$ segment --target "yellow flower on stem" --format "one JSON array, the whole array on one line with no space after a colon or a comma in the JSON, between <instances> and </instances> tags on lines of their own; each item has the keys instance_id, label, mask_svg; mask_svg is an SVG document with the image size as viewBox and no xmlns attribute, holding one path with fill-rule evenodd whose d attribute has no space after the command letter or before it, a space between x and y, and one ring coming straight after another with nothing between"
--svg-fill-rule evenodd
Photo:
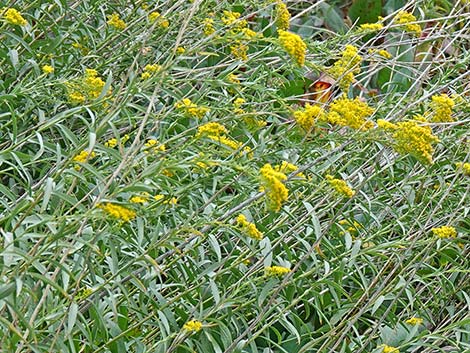
<instances>
[{"instance_id":1,"label":"yellow flower on stem","mask_svg":"<svg viewBox=\"0 0 470 353\"><path fill-rule=\"evenodd\" d=\"M184 324L183 329L189 332L197 332L201 330L202 328L202 324L200 321L196 320L190 320Z\"/></svg>"},{"instance_id":2,"label":"yellow flower on stem","mask_svg":"<svg viewBox=\"0 0 470 353\"><path fill-rule=\"evenodd\" d=\"M291 270L285 267L281 266L271 266L265 268L265 275L268 277L282 277L286 275L291 272Z\"/></svg>"},{"instance_id":3,"label":"yellow flower on stem","mask_svg":"<svg viewBox=\"0 0 470 353\"><path fill-rule=\"evenodd\" d=\"M300 67L304 65L307 47L305 43L299 35L279 29L278 32L279 38L279 42L281 46L289 54L296 64Z\"/></svg>"}]
</instances>

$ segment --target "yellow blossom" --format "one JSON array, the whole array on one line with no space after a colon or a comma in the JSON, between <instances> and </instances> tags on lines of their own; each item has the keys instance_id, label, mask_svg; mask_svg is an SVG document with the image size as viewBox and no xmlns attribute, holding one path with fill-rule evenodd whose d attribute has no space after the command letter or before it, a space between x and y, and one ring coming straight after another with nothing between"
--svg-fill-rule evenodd
<instances>
[{"instance_id":1,"label":"yellow blossom","mask_svg":"<svg viewBox=\"0 0 470 353\"><path fill-rule=\"evenodd\" d=\"M271 277L282 277L291 272L291 270L285 267L281 266L271 266L265 268L265 272L266 276Z\"/></svg>"},{"instance_id":2,"label":"yellow blossom","mask_svg":"<svg viewBox=\"0 0 470 353\"><path fill-rule=\"evenodd\" d=\"M165 196L161 194L158 194L153 197L155 201L159 201L163 199L164 199Z\"/></svg>"},{"instance_id":3,"label":"yellow blossom","mask_svg":"<svg viewBox=\"0 0 470 353\"><path fill-rule=\"evenodd\" d=\"M311 105L307 103L304 109L299 109L293 113L295 121L299 124L301 128L307 132L311 131L315 124L315 120L325 120L325 113L322 107L318 105Z\"/></svg>"},{"instance_id":4,"label":"yellow blossom","mask_svg":"<svg viewBox=\"0 0 470 353\"><path fill-rule=\"evenodd\" d=\"M228 130L222 125L216 122L209 122L199 127L198 130L197 137L202 136L218 136L226 134L228 134Z\"/></svg>"},{"instance_id":5,"label":"yellow blossom","mask_svg":"<svg viewBox=\"0 0 470 353\"><path fill-rule=\"evenodd\" d=\"M79 104L84 103L86 98L85 97L82 93L78 92L72 92L68 94L69 101L74 104Z\"/></svg>"},{"instance_id":6,"label":"yellow blossom","mask_svg":"<svg viewBox=\"0 0 470 353\"><path fill-rule=\"evenodd\" d=\"M435 95L431 98L432 100L430 105L433 112L432 122L451 122L455 120L452 117L452 110L455 104L454 100L446 94L442 94L440 95Z\"/></svg>"},{"instance_id":7,"label":"yellow blossom","mask_svg":"<svg viewBox=\"0 0 470 353\"><path fill-rule=\"evenodd\" d=\"M275 171L280 172L286 174L286 175L294 172L298 170L298 167L295 165L286 161L282 161L281 165L276 165L274 168ZM296 174L296 177L301 178L305 178L305 175L301 172Z\"/></svg>"},{"instance_id":8,"label":"yellow blossom","mask_svg":"<svg viewBox=\"0 0 470 353\"><path fill-rule=\"evenodd\" d=\"M382 353L400 353L398 349L394 347L383 344L384 345L378 346L382 348Z\"/></svg>"},{"instance_id":9,"label":"yellow blossom","mask_svg":"<svg viewBox=\"0 0 470 353\"><path fill-rule=\"evenodd\" d=\"M176 53L179 55L181 55L185 53L186 51L186 49L184 47L180 46L178 48L177 46Z\"/></svg>"},{"instance_id":10,"label":"yellow blossom","mask_svg":"<svg viewBox=\"0 0 470 353\"><path fill-rule=\"evenodd\" d=\"M117 144L118 142L116 138L112 138L107 141L106 141L104 145L107 147L112 148L113 148L118 145Z\"/></svg>"},{"instance_id":11,"label":"yellow blossom","mask_svg":"<svg viewBox=\"0 0 470 353\"><path fill-rule=\"evenodd\" d=\"M240 84L240 81L237 75L233 74L229 74L227 77L227 80L231 83L236 84Z\"/></svg>"},{"instance_id":12,"label":"yellow blossom","mask_svg":"<svg viewBox=\"0 0 470 353\"><path fill-rule=\"evenodd\" d=\"M152 73L154 73L160 70L161 70L161 65L155 64L148 64L144 67L144 71Z\"/></svg>"},{"instance_id":13,"label":"yellow blossom","mask_svg":"<svg viewBox=\"0 0 470 353\"><path fill-rule=\"evenodd\" d=\"M153 139L149 139L144 145L146 148L144 152L147 153L151 152L154 153L160 152L164 152L166 151L166 147L165 144L160 144L157 140Z\"/></svg>"},{"instance_id":14,"label":"yellow blossom","mask_svg":"<svg viewBox=\"0 0 470 353\"><path fill-rule=\"evenodd\" d=\"M214 20L211 18L205 18L203 21L203 31L204 35L208 36L214 33L215 31L214 24Z\"/></svg>"},{"instance_id":15,"label":"yellow blossom","mask_svg":"<svg viewBox=\"0 0 470 353\"><path fill-rule=\"evenodd\" d=\"M259 33L252 30L248 28L243 28L241 31L241 32L245 38L245 39L250 40L256 39L257 38L262 37L262 33Z\"/></svg>"},{"instance_id":16,"label":"yellow blossom","mask_svg":"<svg viewBox=\"0 0 470 353\"><path fill-rule=\"evenodd\" d=\"M412 14L408 12L404 11L400 11L395 17L394 19L396 23L402 25L405 31L414 34L417 36L421 35L422 30L419 24L412 22L416 22L416 17Z\"/></svg>"},{"instance_id":17,"label":"yellow blossom","mask_svg":"<svg viewBox=\"0 0 470 353\"><path fill-rule=\"evenodd\" d=\"M382 23L364 23L366 24L361 24L360 27L361 30L370 32L377 31L381 30L384 27Z\"/></svg>"},{"instance_id":18,"label":"yellow blossom","mask_svg":"<svg viewBox=\"0 0 470 353\"><path fill-rule=\"evenodd\" d=\"M93 289L91 288L86 287L80 289L75 296L74 300L80 300L84 299L88 297L93 293Z\"/></svg>"},{"instance_id":19,"label":"yellow blossom","mask_svg":"<svg viewBox=\"0 0 470 353\"><path fill-rule=\"evenodd\" d=\"M440 238L454 238L457 236L457 232L455 228L450 226L443 226L436 228L432 228L431 230L435 236L437 236Z\"/></svg>"},{"instance_id":20,"label":"yellow blossom","mask_svg":"<svg viewBox=\"0 0 470 353\"><path fill-rule=\"evenodd\" d=\"M351 45L346 45L344 50L340 59L336 61L332 67L327 71L331 76L339 81L339 85L341 89L346 90L348 89L350 85L354 80L354 76L360 72L360 65L362 58L358 53L358 49Z\"/></svg>"},{"instance_id":21,"label":"yellow blossom","mask_svg":"<svg viewBox=\"0 0 470 353\"><path fill-rule=\"evenodd\" d=\"M431 127L425 125L421 126L420 123L427 122L425 118L417 114L412 121L399 122L395 124L381 120L377 121L379 126L385 127L385 131L393 132L392 137L394 141L394 149L401 154L409 154L421 161L425 163L432 164L433 143L439 142L438 138L432 134Z\"/></svg>"},{"instance_id":22,"label":"yellow blossom","mask_svg":"<svg viewBox=\"0 0 470 353\"><path fill-rule=\"evenodd\" d=\"M247 45L240 42L241 41L236 41L235 43L237 44L230 46L231 54L237 59L239 59L243 61L247 61L248 59L247 53L248 49L248 47Z\"/></svg>"},{"instance_id":23,"label":"yellow blossom","mask_svg":"<svg viewBox=\"0 0 470 353\"><path fill-rule=\"evenodd\" d=\"M146 79L150 78L153 74L161 70L161 65L155 64L147 64L144 68L143 72L141 75L141 79L145 80Z\"/></svg>"},{"instance_id":24,"label":"yellow blossom","mask_svg":"<svg viewBox=\"0 0 470 353\"><path fill-rule=\"evenodd\" d=\"M329 184L337 193L349 198L351 198L355 195L355 191L349 187L345 180L339 179L337 179L330 175L326 175L326 178Z\"/></svg>"},{"instance_id":25,"label":"yellow blossom","mask_svg":"<svg viewBox=\"0 0 470 353\"><path fill-rule=\"evenodd\" d=\"M305 62L306 51L307 47L305 43L299 35L279 29L278 31L280 44L296 63L299 66L303 66Z\"/></svg>"},{"instance_id":26,"label":"yellow blossom","mask_svg":"<svg viewBox=\"0 0 470 353\"><path fill-rule=\"evenodd\" d=\"M159 13L159 12L156 11L149 14L148 17L149 22L153 24L153 23L157 23L158 25L159 26L163 28L168 28L169 26L169 22L167 18Z\"/></svg>"},{"instance_id":27,"label":"yellow blossom","mask_svg":"<svg viewBox=\"0 0 470 353\"><path fill-rule=\"evenodd\" d=\"M240 20L241 13L237 12L227 11L223 11L223 15L221 19L223 23L227 26L231 26L233 31L236 32L240 31L247 26L247 21L245 20Z\"/></svg>"},{"instance_id":28,"label":"yellow blossom","mask_svg":"<svg viewBox=\"0 0 470 353\"><path fill-rule=\"evenodd\" d=\"M373 123L365 119L374 112L374 109L368 106L367 103L363 102L357 97L353 100L344 96L338 99L337 99L331 103L330 109L325 119L330 123L342 126L346 126L356 129L366 130L373 127Z\"/></svg>"},{"instance_id":29,"label":"yellow blossom","mask_svg":"<svg viewBox=\"0 0 470 353\"><path fill-rule=\"evenodd\" d=\"M415 326L417 325L421 325L423 323L423 319L422 318L412 317L404 322L408 323L407 324Z\"/></svg>"},{"instance_id":30,"label":"yellow blossom","mask_svg":"<svg viewBox=\"0 0 470 353\"><path fill-rule=\"evenodd\" d=\"M394 56L386 50L384 49L380 49L382 50L377 51L377 54L387 59L390 59Z\"/></svg>"},{"instance_id":31,"label":"yellow blossom","mask_svg":"<svg viewBox=\"0 0 470 353\"><path fill-rule=\"evenodd\" d=\"M99 203L98 208L100 208L113 218L122 220L123 222L127 222L135 218L136 216L136 212L120 205L111 203L106 203L104 204L100 204Z\"/></svg>"},{"instance_id":32,"label":"yellow blossom","mask_svg":"<svg viewBox=\"0 0 470 353\"><path fill-rule=\"evenodd\" d=\"M240 107L245 103L246 103L245 99L244 99L240 97L239 97L234 100L233 105L236 107Z\"/></svg>"},{"instance_id":33,"label":"yellow blossom","mask_svg":"<svg viewBox=\"0 0 470 353\"><path fill-rule=\"evenodd\" d=\"M119 30L123 30L125 29L127 25L126 24L120 17L117 13L113 13L113 14L108 16L108 19L107 24Z\"/></svg>"},{"instance_id":34,"label":"yellow blossom","mask_svg":"<svg viewBox=\"0 0 470 353\"><path fill-rule=\"evenodd\" d=\"M288 197L288 190L283 182L287 180L287 177L284 173L274 170L270 164L265 164L260 170L260 181L262 190L266 190L267 201L268 207L272 210L278 212L280 209L283 203L287 201Z\"/></svg>"},{"instance_id":35,"label":"yellow blossom","mask_svg":"<svg viewBox=\"0 0 470 353\"><path fill-rule=\"evenodd\" d=\"M105 83L98 74L96 70L87 68L84 75L81 79L71 82L65 83L68 90L68 97L71 103L78 104L83 103L88 100L88 101L96 99L100 96L103 89L105 85ZM107 94L111 94L111 90L108 90Z\"/></svg>"},{"instance_id":36,"label":"yellow blossom","mask_svg":"<svg viewBox=\"0 0 470 353\"><path fill-rule=\"evenodd\" d=\"M143 204L147 202L148 202L149 197L148 194L145 193L141 195L138 195L131 197L129 201L132 203L139 203Z\"/></svg>"},{"instance_id":37,"label":"yellow blossom","mask_svg":"<svg viewBox=\"0 0 470 353\"><path fill-rule=\"evenodd\" d=\"M96 153L94 152L89 153L88 151L84 150L77 155L73 158L73 161L76 162L80 163L84 163L88 160L96 157Z\"/></svg>"},{"instance_id":38,"label":"yellow blossom","mask_svg":"<svg viewBox=\"0 0 470 353\"><path fill-rule=\"evenodd\" d=\"M163 201L164 204L176 205L178 200L177 199L176 197L172 197L172 198Z\"/></svg>"},{"instance_id":39,"label":"yellow blossom","mask_svg":"<svg viewBox=\"0 0 470 353\"><path fill-rule=\"evenodd\" d=\"M345 230L346 231L352 235L356 234L358 231L358 229L362 228L361 224L355 220L353 220L353 222L348 221L350 220L343 219L338 222ZM344 232L342 231L338 234L340 235L344 235Z\"/></svg>"},{"instance_id":40,"label":"yellow blossom","mask_svg":"<svg viewBox=\"0 0 470 353\"><path fill-rule=\"evenodd\" d=\"M175 108L189 115L194 117L201 118L208 112L210 111L210 109L206 107L198 106L189 99L187 98L182 99L182 100L175 103Z\"/></svg>"},{"instance_id":41,"label":"yellow blossom","mask_svg":"<svg viewBox=\"0 0 470 353\"><path fill-rule=\"evenodd\" d=\"M386 50L384 49L379 50L375 49L370 49L369 48L368 53L372 55L376 54L383 57L387 59L389 59L393 57L393 55Z\"/></svg>"},{"instance_id":42,"label":"yellow blossom","mask_svg":"<svg viewBox=\"0 0 470 353\"><path fill-rule=\"evenodd\" d=\"M54 72L54 67L53 67L49 65L45 65L43 66L42 67L42 71L46 74L50 74Z\"/></svg>"},{"instance_id":43,"label":"yellow blossom","mask_svg":"<svg viewBox=\"0 0 470 353\"><path fill-rule=\"evenodd\" d=\"M0 10L0 11L4 12L2 16L6 21L8 23L13 25L26 26L27 22L24 18L20 12L15 9L11 8L10 8L5 11L5 9Z\"/></svg>"},{"instance_id":44,"label":"yellow blossom","mask_svg":"<svg viewBox=\"0 0 470 353\"><path fill-rule=\"evenodd\" d=\"M184 324L183 329L189 332L197 332L201 330L202 328L202 324L200 321L196 320L190 320Z\"/></svg>"},{"instance_id":45,"label":"yellow blossom","mask_svg":"<svg viewBox=\"0 0 470 353\"><path fill-rule=\"evenodd\" d=\"M286 5L280 0L278 0L276 4L276 10L275 8L276 16L276 24L278 29L283 30L285 31L289 29L290 24L289 23L291 15L290 14Z\"/></svg>"},{"instance_id":46,"label":"yellow blossom","mask_svg":"<svg viewBox=\"0 0 470 353\"><path fill-rule=\"evenodd\" d=\"M242 231L249 237L257 240L261 240L263 237L263 233L259 231L254 223L249 222L243 214L240 214L236 219L237 224L241 227Z\"/></svg>"},{"instance_id":47,"label":"yellow blossom","mask_svg":"<svg viewBox=\"0 0 470 353\"><path fill-rule=\"evenodd\" d=\"M455 164L457 169L461 170L464 174L470 176L470 163L466 163L458 162Z\"/></svg>"}]
</instances>

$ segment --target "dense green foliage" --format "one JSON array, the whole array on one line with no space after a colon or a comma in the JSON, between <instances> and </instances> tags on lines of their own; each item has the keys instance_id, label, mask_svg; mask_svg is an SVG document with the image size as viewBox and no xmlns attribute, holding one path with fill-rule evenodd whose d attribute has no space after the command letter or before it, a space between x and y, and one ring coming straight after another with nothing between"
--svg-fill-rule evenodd
<instances>
[{"instance_id":1,"label":"dense green foliage","mask_svg":"<svg viewBox=\"0 0 470 353\"><path fill-rule=\"evenodd\" d=\"M313 1L96 1L13 1L0 6L0 352L357 352L470 352L470 201L470 82L470 2L461 0Z\"/></svg>"}]
</instances>

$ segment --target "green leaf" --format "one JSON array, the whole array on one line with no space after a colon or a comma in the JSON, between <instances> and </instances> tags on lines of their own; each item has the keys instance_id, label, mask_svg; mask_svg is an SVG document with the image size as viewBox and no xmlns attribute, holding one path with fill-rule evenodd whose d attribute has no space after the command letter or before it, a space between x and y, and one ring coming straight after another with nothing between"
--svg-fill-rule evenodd
<instances>
[{"instance_id":1,"label":"green leaf","mask_svg":"<svg viewBox=\"0 0 470 353\"><path fill-rule=\"evenodd\" d=\"M0 300L6 297L7 297L14 292L16 287L15 283L10 283L8 284L0 285Z\"/></svg>"},{"instance_id":2,"label":"green leaf","mask_svg":"<svg viewBox=\"0 0 470 353\"><path fill-rule=\"evenodd\" d=\"M351 7L349 9L349 16L353 22L357 22L358 25L366 23L373 23L377 22L378 18L382 12L382 0L355 0Z\"/></svg>"}]
</instances>

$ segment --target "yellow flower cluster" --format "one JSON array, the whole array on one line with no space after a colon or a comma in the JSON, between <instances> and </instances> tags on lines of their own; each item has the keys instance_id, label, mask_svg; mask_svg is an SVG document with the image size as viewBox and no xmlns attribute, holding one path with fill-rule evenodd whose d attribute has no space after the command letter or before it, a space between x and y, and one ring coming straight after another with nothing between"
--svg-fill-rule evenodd
<instances>
[{"instance_id":1,"label":"yellow flower cluster","mask_svg":"<svg viewBox=\"0 0 470 353\"><path fill-rule=\"evenodd\" d=\"M306 51L307 47L305 43L299 35L279 29L278 31L279 37L279 42L280 44L296 63L299 66L303 66L305 62Z\"/></svg>"},{"instance_id":2,"label":"yellow flower cluster","mask_svg":"<svg viewBox=\"0 0 470 353\"><path fill-rule=\"evenodd\" d=\"M237 33L241 31L243 28L247 27L247 23L248 24L246 20L240 20L241 13L237 12L227 11L223 11L223 15L221 19L223 23L227 26L231 26L233 31Z\"/></svg>"},{"instance_id":3,"label":"yellow flower cluster","mask_svg":"<svg viewBox=\"0 0 470 353\"><path fill-rule=\"evenodd\" d=\"M412 14L408 12L404 11L400 11L395 17L394 19L397 24L403 25L404 30L407 32L414 34L417 36L421 35L422 30L419 24L412 22L416 22L416 17Z\"/></svg>"},{"instance_id":4,"label":"yellow flower cluster","mask_svg":"<svg viewBox=\"0 0 470 353\"><path fill-rule=\"evenodd\" d=\"M236 150L240 149L243 145L243 143L234 140L229 138L226 136L220 135L222 136L206 136L210 139L219 144L227 147L232 150ZM247 146L242 149L244 150L240 152L240 154L244 154L249 156L251 159L252 153L252 149L248 146Z\"/></svg>"},{"instance_id":5,"label":"yellow flower cluster","mask_svg":"<svg viewBox=\"0 0 470 353\"><path fill-rule=\"evenodd\" d=\"M201 330L202 328L202 324L200 321L196 320L190 320L184 324L183 329L189 332L197 332Z\"/></svg>"},{"instance_id":6,"label":"yellow flower cluster","mask_svg":"<svg viewBox=\"0 0 470 353\"><path fill-rule=\"evenodd\" d=\"M96 207L100 208L113 218L122 220L123 222L127 222L135 218L136 216L136 212L120 205L111 203L106 203L104 204L100 204Z\"/></svg>"},{"instance_id":7,"label":"yellow flower cluster","mask_svg":"<svg viewBox=\"0 0 470 353\"><path fill-rule=\"evenodd\" d=\"M326 175L326 179L331 187L339 194L340 194L349 198L351 198L355 195L355 191L349 187L347 183L343 180L341 179L337 179L330 175Z\"/></svg>"},{"instance_id":8,"label":"yellow flower cluster","mask_svg":"<svg viewBox=\"0 0 470 353\"><path fill-rule=\"evenodd\" d=\"M45 65L41 68L43 72L43 73L48 74L50 74L54 72L54 67L53 67L50 65Z\"/></svg>"},{"instance_id":9,"label":"yellow flower cluster","mask_svg":"<svg viewBox=\"0 0 470 353\"><path fill-rule=\"evenodd\" d=\"M394 56L386 50L384 49L382 49L378 51L377 54L387 59L390 59Z\"/></svg>"},{"instance_id":10,"label":"yellow flower cluster","mask_svg":"<svg viewBox=\"0 0 470 353\"><path fill-rule=\"evenodd\" d=\"M290 24L289 23L291 16L286 5L280 0L278 0L276 4L276 10L275 8L276 16L276 24L278 29L283 30L285 31L289 29Z\"/></svg>"},{"instance_id":11,"label":"yellow flower cluster","mask_svg":"<svg viewBox=\"0 0 470 353\"><path fill-rule=\"evenodd\" d=\"M298 170L298 167L295 165L286 161L282 161L281 165L276 165L274 168L275 171L280 172L287 175L288 174L292 173ZM305 178L305 175L301 172L297 174L296 173L296 177L301 178Z\"/></svg>"},{"instance_id":12,"label":"yellow flower cluster","mask_svg":"<svg viewBox=\"0 0 470 353\"><path fill-rule=\"evenodd\" d=\"M383 344L383 345L379 346L382 347L382 353L400 353L398 349L394 347Z\"/></svg>"},{"instance_id":13,"label":"yellow flower cluster","mask_svg":"<svg viewBox=\"0 0 470 353\"><path fill-rule=\"evenodd\" d=\"M288 195L288 190L283 182L287 180L287 177L284 173L274 170L270 164L265 164L260 170L260 175L261 189L266 191L268 207L274 211L279 211L281 207L283 202L287 201Z\"/></svg>"},{"instance_id":14,"label":"yellow flower cluster","mask_svg":"<svg viewBox=\"0 0 470 353\"><path fill-rule=\"evenodd\" d=\"M256 240L261 240L263 237L263 233L259 231L254 223L248 221L244 215L240 214L236 219L237 224L241 227L242 230L247 236Z\"/></svg>"},{"instance_id":15,"label":"yellow flower cluster","mask_svg":"<svg viewBox=\"0 0 470 353\"><path fill-rule=\"evenodd\" d=\"M115 13L112 13L114 14L108 16L108 19L107 24L112 27L113 27L118 30L124 30L126 27L127 26L125 22L120 18L119 14Z\"/></svg>"},{"instance_id":16,"label":"yellow flower cluster","mask_svg":"<svg viewBox=\"0 0 470 353\"><path fill-rule=\"evenodd\" d=\"M269 277L282 277L291 272L291 270L285 267L281 266L271 266L265 268L265 275Z\"/></svg>"},{"instance_id":17,"label":"yellow flower cluster","mask_svg":"<svg viewBox=\"0 0 470 353\"><path fill-rule=\"evenodd\" d=\"M150 78L153 74L161 70L161 66L157 64L149 64L145 66L144 69L143 73L141 75L141 79L145 80L146 79Z\"/></svg>"},{"instance_id":18,"label":"yellow flower cluster","mask_svg":"<svg viewBox=\"0 0 470 353\"><path fill-rule=\"evenodd\" d=\"M358 231L358 229L362 228L362 225L358 222L355 220L352 222L348 221L350 220L342 219L344 220L340 220L338 223L344 227L346 231L352 235L356 234ZM340 235L344 235L344 232L342 231L338 234Z\"/></svg>"},{"instance_id":19,"label":"yellow flower cluster","mask_svg":"<svg viewBox=\"0 0 470 353\"><path fill-rule=\"evenodd\" d=\"M3 12L2 18L3 17L4 18L6 22L13 25L26 26L27 22L24 18L20 12L15 9L11 8L10 8L5 11L5 9L1 9L0 11Z\"/></svg>"},{"instance_id":20,"label":"yellow flower cluster","mask_svg":"<svg viewBox=\"0 0 470 353\"><path fill-rule=\"evenodd\" d=\"M85 101L90 100L97 99L100 95L105 85L105 83L99 76L96 70L92 69L85 69L85 73L84 77L77 82L69 83L67 85L68 91L68 97L71 103L78 104L84 103ZM107 92L109 95L110 91Z\"/></svg>"},{"instance_id":21,"label":"yellow flower cluster","mask_svg":"<svg viewBox=\"0 0 470 353\"><path fill-rule=\"evenodd\" d=\"M222 125L218 123L214 122L209 122L199 127L196 137L204 136L211 140L220 144L232 150L236 150L240 149L243 145L243 143L234 140L224 135L228 134L228 130ZM250 147L246 146L240 153L250 156L252 152Z\"/></svg>"},{"instance_id":22,"label":"yellow flower cluster","mask_svg":"<svg viewBox=\"0 0 470 353\"><path fill-rule=\"evenodd\" d=\"M343 126L347 126L356 129L366 130L371 128L374 126L372 122L366 120L374 111L374 109L370 107L364 102L357 97L353 100L344 96L332 102L328 113L326 116L326 121L332 124Z\"/></svg>"},{"instance_id":23,"label":"yellow flower cluster","mask_svg":"<svg viewBox=\"0 0 470 353\"><path fill-rule=\"evenodd\" d=\"M105 147L113 148L117 146L118 142L116 138L112 138L108 140L104 143Z\"/></svg>"},{"instance_id":24,"label":"yellow flower cluster","mask_svg":"<svg viewBox=\"0 0 470 353\"><path fill-rule=\"evenodd\" d=\"M384 49L376 50L378 49L369 49L368 53L371 54L376 54L383 57L387 59L390 59L394 56L386 50Z\"/></svg>"},{"instance_id":25,"label":"yellow flower cluster","mask_svg":"<svg viewBox=\"0 0 470 353\"><path fill-rule=\"evenodd\" d=\"M384 27L382 23L366 23L360 25L360 29L363 31L372 32L381 30Z\"/></svg>"},{"instance_id":26,"label":"yellow flower cluster","mask_svg":"<svg viewBox=\"0 0 470 353\"><path fill-rule=\"evenodd\" d=\"M455 120L452 117L452 110L456 102L446 94L442 94L440 95L436 95L432 97L432 101L430 105L433 112L432 122L451 122Z\"/></svg>"},{"instance_id":27,"label":"yellow flower cluster","mask_svg":"<svg viewBox=\"0 0 470 353\"><path fill-rule=\"evenodd\" d=\"M116 147L118 143L118 141L116 138L112 138L108 140L104 143L104 145L105 147L112 148ZM120 140L122 144L123 144L129 140L130 136L127 134L125 134Z\"/></svg>"},{"instance_id":28,"label":"yellow flower cluster","mask_svg":"<svg viewBox=\"0 0 470 353\"><path fill-rule=\"evenodd\" d=\"M241 108L242 106L242 105L246 103L246 100L240 97L238 97L233 101L234 113L238 115L240 114L244 114L246 112Z\"/></svg>"},{"instance_id":29,"label":"yellow flower cluster","mask_svg":"<svg viewBox=\"0 0 470 353\"><path fill-rule=\"evenodd\" d=\"M130 198L129 201L132 203L136 203L136 204L140 203L141 204L145 204L147 201L148 203L149 195L146 193L145 193L141 195L136 195Z\"/></svg>"},{"instance_id":30,"label":"yellow flower cluster","mask_svg":"<svg viewBox=\"0 0 470 353\"><path fill-rule=\"evenodd\" d=\"M321 120L319 121L325 120L325 113L322 107L318 105L310 105L308 102L305 106L305 108L294 111L293 115L296 122L303 129L307 132L310 132L315 125L315 120Z\"/></svg>"},{"instance_id":31,"label":"yellow flower cluster","mask_svg":"<svg viewBox=\"0 0 470 353\"><path fill-rule=\"evenodd\" d=\"M145 153L151 153L149 152L155 153L162 152L166 151L166 147L165 144L160 144L157 140L153 139L150 139L144 144L145 148Z\"/></svg>"},{"instance_id":32,"label":"yellow flower cluster","mask_svg":"<svg viewBox=\"0 0 470 353\"><path fill-rule=\"evenodd\" d=\"M423 319L422 318L412 317L411 318L405 321L405 323L409 324L410 325L416 326L417 325L421 325L423 323Z\"/></svg>"},{"instance_id":33,"label":"yellow flower cluster","mask_svg":"<svg viewBox=\"0 0 470 353\"><path fill-rule=\"evenodd\" d=\"M336 61L332 67L326 71L334 78L338 80L338 84L341 89L346 90L348 89L350 85L354 80L354 76L360 72L360 65L362 58L358 53L358 49L352 45L346 45L344 50L340 59Z\"/></svg>"},{"instance_id":34,"label":"yellow flower cluster","mask_svg":"<svg viewBox=\"0 0 470 353\"><path fill-rule=\"evenodd\" d=\"M215 31L214 23L214 19L212 18L205 18L203 21L203 31L204 35L208 36L214 33Z\"/></svg>"},{"instance_id":35,"label":"yellow flower cluster","mask_svg":"<svg viewBox=\"0 0 470 353\"><path fill-rule=\"evenodd\" d=\"M241 83L240 80L236 74L229 74L227 77L228 82L232 83L233 84L239 84Z\"/></svg>"},{"instance_id":36,"label":"yellow flower cluster","mask_svg":"<svg viewBox=\"0 0 470 353\"><path fill-rule=\"evenodd\" d=\"M188 115L193 117L202 118L206 113L210 111L210 109L206 107L198 106L189 99L187 98L182 99L182 100L175 103L175 108L183 112Z\"/></svg>"},{"instance_id":37,"label":"yellow flower cluster","mask_svg":"<svg viewBox=\"0 0 470 353\"><path fill-rule=\"evenodd\" d=\"M199 127L198 130L196 137L205 136L219 136L223 135L228 134L228 130L222 125L216 122L209 122Z\"/></svg>"},{"instance_id":38,"label":"yellow flower cluster","mask_svg":"<svg viewBox=\"0 0 470 353\"><path fill-rule=\"evenodd\" d=\"M462 170L464 174L470 176L470 163L466 163L458 162L455 164L457 169Z\"/></svg>"},{"instance_id":39,"label":"yellow flower cluster","mask_svg":"<svg viewBox=\"0 0 470 353\"><path fill-rule=\"evenodd\" d=\"M378 126L384 130L393 132L392 137L394 140L394 149L401 154L410 154L422 162L432 164L433 162L432 157L433 149L432 144L439 142L439 139L433 135L430 126L421 126L420 123L427 122L425 118L417 114L412 121L399 122L395 124L379 119L377 122Z\"/></svg>"},{"instance_id":40,"label":"yellow flower cluster","mask_svg":"<svg viewBox=\"0 0 470 353\"><path fill-rule=\"evenodd\" d=\"M453 238L457 236L457 232L455 228L450 226L443 226L436 228L432 228L432 231L434 235L439 237L440 238Z\"/></svg>"},{"instance_id":41,"label":"yellow flower cluster","mask_svg":"<svg viewBox=\"0 0 470 353\"><path fill-rule=\"evenodd\" d=\"M73 161L79 163L84 163L89 159L95 158L96 157L96 153L94 152L89 153L88 151L83 150L77 155L73 158Z\"/></svg>"},{"instance_id":42,"label":"yellow flower cluster","mask_svg":"<svg viewBox=\"0 0 470 353\"><path fill-rule=\"evenodd\" d=\"M84 287L79 290L75 296L75 298L74 299L78 301L78 300L82 300L88 297L93 293L93 289L88 287Z\"/></svg>"},{"instance_id":43,"label":"yellow flower cluster","mask_svg":"<svg viewBox=\"0 0 470 353\"><path fill-rule=\"evenodd\" d=\"M245 44L239 41L235 41L235 45L230 46L231 53L236 59L240 59L242 61L247 61L248 59L247 53L248 51L248 46Z\"/></svg>"},{"instance_id":44,"label":"yellow flower cluster","mask_svg":"<svg viewBox=\"0 0 470 353\"><path fill-rule=\"evenodd\" d=\"M148 19L150 23L157 23L158 25L159 26L163 28L168 28L169 27L169 23L168 19L159 13L160 12L154 11L156 12L152 12L148 15Z\"/></svg>"}]
</instances>

